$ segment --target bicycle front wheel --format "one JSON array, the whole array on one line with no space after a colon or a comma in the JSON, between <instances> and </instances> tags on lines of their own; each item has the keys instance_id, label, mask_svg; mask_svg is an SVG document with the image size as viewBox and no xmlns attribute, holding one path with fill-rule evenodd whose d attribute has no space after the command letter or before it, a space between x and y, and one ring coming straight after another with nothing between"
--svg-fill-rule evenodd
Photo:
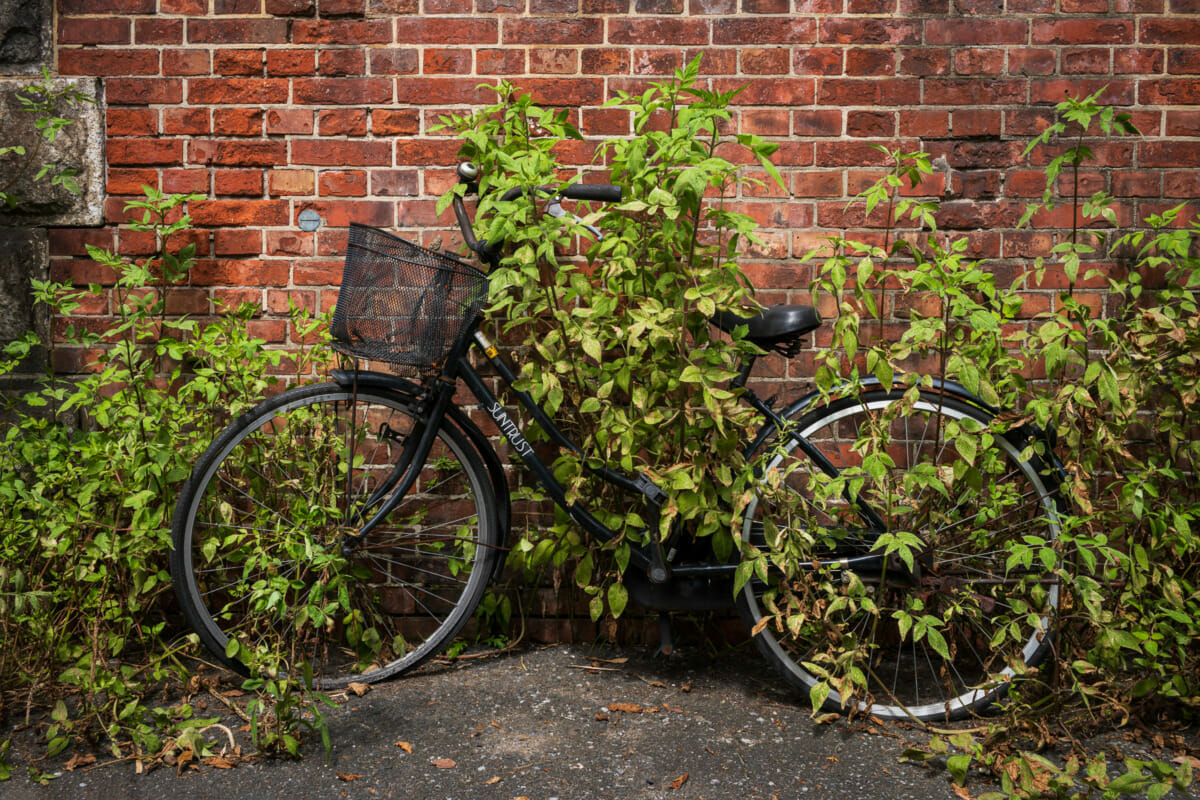
<instances>
[{"instance_id":1,"label":"bicycle front wheel","mask_svg":"<svg viewBox=\"0 0 1200 800\"><path fill-rule=\"evenodd\" d=\"M177 596L188 621L217 660L246 675L260 663L297 671L310 666L317 686L328 689L383 679L413 668L441 650L466 625L484 593L500 548L488 475L478 452L458 429L444 422L416 484L376 527L360 539L354 533L382 508L395 484L393 468L416 425L411 398L391 392L323 384L293 389L263 403L231 424L205 452L183 490L173 520L171 567Z\"/></svg>"},{"instance_id":2,"label":"bicycle front wheel","mask_svg":"<svg viewBox=\"0 0 1200 800\"><path fill-rule=\"evenodd\" d=\"M974 713L1000 697L1015 676L1040 663L1048 655L1059 592L1053 543L1058 536L1057 473L1035 457L1022 457L1023 442L989 430L992 414L945 394L923 393L913 402L902 393L878 390L833 402L800 416L791 433L769 442L759 489L744 518L743 537L778 556L766 576L749 580L739 597L739 609L761 652L793 686L809 693L820 683L832 688L824 705L827 710L860 709L884 718L955 719ZM829 463L822 476L801 449L798 436L812 444ZM888 547L908 542L885 556Z\"/></svg>"}]
</instances>

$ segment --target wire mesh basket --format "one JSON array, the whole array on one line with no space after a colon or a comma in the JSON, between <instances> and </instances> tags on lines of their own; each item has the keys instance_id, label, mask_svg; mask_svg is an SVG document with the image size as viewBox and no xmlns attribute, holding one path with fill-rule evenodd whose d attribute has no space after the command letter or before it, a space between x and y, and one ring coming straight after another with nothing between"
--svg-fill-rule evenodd
<instances>
[{"instance_id":1,"label":"wire mesh basket","mask_svg":"<svg viewBox=\"0 0 1200 800\"><path fill-rule=\"evenodd\" d=\"M487 299L488 285L486 275L469 264L446 254L429 250L373 227L351 224L342 283L332 321L333 346L338 351L357 357L427 370L437 368L467 330Z\"/></svg>"}]
</instances>

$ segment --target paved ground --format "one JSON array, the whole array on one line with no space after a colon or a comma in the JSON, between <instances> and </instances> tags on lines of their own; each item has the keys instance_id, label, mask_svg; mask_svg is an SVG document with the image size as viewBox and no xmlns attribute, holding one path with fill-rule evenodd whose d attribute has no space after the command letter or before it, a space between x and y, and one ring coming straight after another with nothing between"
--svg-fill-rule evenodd
<instances>
[{"instance_id":1,"label":"paved ground","mask_svg":"<svg viewBox=\"0 0 1200 800\"><path fill-rule=\"evenodd\" d=\"M202 800L267 800L271 798L469 798L473 800L689 799L852 798L856 800L936 800L957 797L944 771L897 762L909 734L901 728L872 733L858 724L815 725L795 700L776 691L764 664L748 650L713 660L693 653L662 660L644 651L615 651L584 646L555 646L427 669L420 674L379 686L328 713L335 748L328 762L318 740L307 743L305 760L244 763L233 769L159 769L139 776L128 762L69 772L44 762L38 768L61 775L44 787L32 784L20 764L12 780L0 784L0 798L48 800L79 797ZM977 782L971 794L987 790Z\"/></svg>"}]
</instances>

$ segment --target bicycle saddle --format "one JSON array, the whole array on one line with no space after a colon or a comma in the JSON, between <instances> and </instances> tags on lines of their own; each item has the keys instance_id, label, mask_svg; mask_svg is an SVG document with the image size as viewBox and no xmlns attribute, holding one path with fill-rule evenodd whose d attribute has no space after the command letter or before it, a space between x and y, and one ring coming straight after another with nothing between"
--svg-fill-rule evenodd
<instances>
[{"instance_id":1,"label":"bicycle saddle","mask_svg":"<svg viewBox=\"0 0 1200 800\"><path fill-rule=\"evenodd\" d=\"M744 317L728 311L719 311L709 320L715 325L728 333L742 324L748 327L746 339L765 350L775 350L788 357L793 357L800 347L799 337L819 327L822 321L814 307L803 305L776 305L766 308L756 316Z\"/></svg>"}]
</instances>

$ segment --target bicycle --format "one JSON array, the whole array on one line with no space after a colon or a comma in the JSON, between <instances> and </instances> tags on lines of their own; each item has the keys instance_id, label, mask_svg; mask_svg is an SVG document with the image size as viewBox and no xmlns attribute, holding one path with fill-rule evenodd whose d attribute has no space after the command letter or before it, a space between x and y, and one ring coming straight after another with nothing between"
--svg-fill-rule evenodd
<instances>
[{"instance_id":1,"label":"bicycle","mask_svg":"<svg viewBox=\"0 0 1200 800\"><path fill-rule=\"evenodd\" d=\"M563 487L473 365L471 352L490 367L555 446L583 453L528 394L512 389L516 370L479 327L488 291L487 273L453 255L424 248L370 227L350 228L344 280L331 326L336 350L426 371L423 381L373 371L335 370L327 383L293 388L265 401L232 422L199 459L181 494L173 520L171 570L182 611L204 645L226 666L245 674L264 641L286 642L286 663L307 662L322 689L381 680L413 669L441 651L463 630L505 559L512 502L503 465L492 444L454 397L461 384L490 417L539 486L575 523L602 542L617 535L580 504L568 504ZM823 703L828 709L858 708L886 718L957 718L980 711L1050 652L1059 589L1051 564L1007 564L1005 543L1017 535L1052 544L1060 531L1059 465L1025 446L1044 433L1027 425L997 434L976 475L920 496L897 499L890 476L949 470L952 435L987 430L999 412L950 381L936 380L914 398L870 379L854 395L826 401L816 391L776 411L746 385L756 358L746 358L731 386L763 418L758 434L746 447L748 460L761 455L755 493L739 524L742 540L760 547L792 537L819 542L810 569L833 578L824 612L788 626L779 613L816 581L770 569L759 569L734 598L737 557L719 559L701 542L651 537L633 552L625 581L633 600L659 612L737 607L759 650L791 686L807 693L827 675L831 624L860 649L862 695L844 700L835 688ZM792 356L821 322L814 307L784 304L747 317L722 311L711 322L726 331L737 330L762 350ZM835 483L863 465L854 445L863 430L886 423L895 472L821 498L815 475ZM647 478L599 466L592 472L640 501L653 520L668 494ZM549 211L560 215L562 200L620 201L619 186L574 184L507 192L505 200L530 190L549 196ZM494 268L502 245L476 240L462 197L454 197L454 211L467 247ZM908 561L875 546L883 534L903 530L921 537L922 545ZM911 595L946 622L921 636L902 621ZM464 163L458 171L469 192L478 190L474 167Z\"/></svg>"}]
</instances>

